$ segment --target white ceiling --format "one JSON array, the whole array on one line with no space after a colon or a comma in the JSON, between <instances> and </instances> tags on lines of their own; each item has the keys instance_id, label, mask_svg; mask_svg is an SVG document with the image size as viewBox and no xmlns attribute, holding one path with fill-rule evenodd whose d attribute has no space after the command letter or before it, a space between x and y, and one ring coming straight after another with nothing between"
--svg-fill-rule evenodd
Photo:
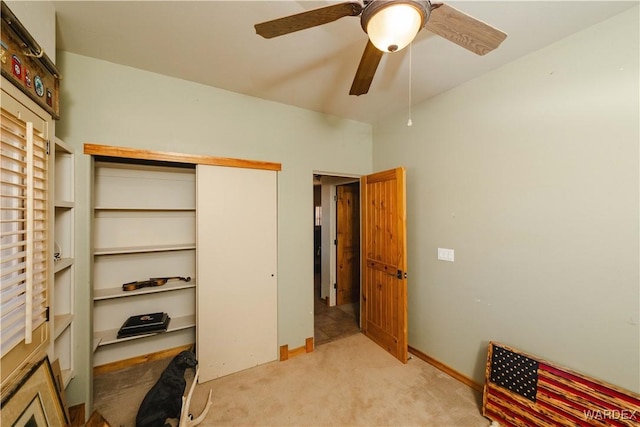
<instances>
[{"instance_id":1,"label":"white ceiling","mask_svg":"<svg viewBox=\"0 0 640 427\"><path fill-rule=\"evenodd\" d=\"M59 49L252 96L359 121L372 123L387 114L406 109L409 104L409 49L384 55L368 94L357 97L347 95L367 40L358 17L347 17L329 24L267 40L255 34L253 24L336 3L327 1L235 1L55 1L57 20L57 44ZM449 5L505 31L509 35L498 49L484 56L478 56L423 29L414 42L411 54L412 61L411 98L414 105L440 93L634 6L639 2L633 1L448 1Z\"/></svg>"}]
</instances>

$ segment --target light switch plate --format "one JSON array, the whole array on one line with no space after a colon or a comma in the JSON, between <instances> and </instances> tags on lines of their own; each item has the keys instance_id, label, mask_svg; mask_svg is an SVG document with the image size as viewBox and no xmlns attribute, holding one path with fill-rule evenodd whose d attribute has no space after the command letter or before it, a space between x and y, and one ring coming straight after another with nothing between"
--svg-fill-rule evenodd
<instances>
[{"instance_id":1,"label":"light switch plate","mask_svg":"<svg viewBox=\"0 0 640 427\"><path fill-rule=\"evenodd\" d=\"M438 248L438 260L448 261L450 262L454 262L454 249Z\"/></svg>"}]
</instances>

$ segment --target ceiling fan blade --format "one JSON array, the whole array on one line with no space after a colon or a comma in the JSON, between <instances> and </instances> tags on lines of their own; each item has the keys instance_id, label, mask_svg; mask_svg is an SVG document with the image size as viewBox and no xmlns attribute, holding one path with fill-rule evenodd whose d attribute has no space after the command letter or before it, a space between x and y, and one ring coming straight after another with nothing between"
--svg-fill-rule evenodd
<instances>
[{"instance_id":1,"label":"ceiling fan blade","mask_svg":"<svg viewBox=\"0 0 640 427\"><path fill-rule=\"evenodd\" d=\"M369 40L363 54L349 93L351 95L358 95L367 94L378 66L384 52L378 50Z\"/></svg>"},{"instance_id":2,"label":"ceiling fan blade","mask_svg":"<svg viewBox=\"0 0 640 427\"><path fill-rule=\"evenodd\" d=\"M285 17L261 23L254 25L257 34L265 38L271 38L310 28L332 22L347 16L357 16L361 13L363 8L360 2L352 1L328 6Z\"/></svg>"},{"instance_id":3,"label":"ceiling fan blade","mask_svg":"<svg viewBox=\"0 0 640 427\"><path fill-rule=\"evenodd\" d=\"M479 20L478 20L455 8L444 4L439 3L432 5L433 9L425 27L428 30L479 55L484 55L498 47L503 40L507 37L507 34Z\"/></svg>"}]
</instances>

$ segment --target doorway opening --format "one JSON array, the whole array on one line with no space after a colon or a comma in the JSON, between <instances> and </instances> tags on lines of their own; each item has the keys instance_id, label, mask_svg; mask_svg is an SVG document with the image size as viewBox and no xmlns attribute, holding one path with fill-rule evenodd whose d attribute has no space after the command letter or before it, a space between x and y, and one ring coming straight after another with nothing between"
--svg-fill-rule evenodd
<instances>
[{"instance_id":1,"label":"doorway opening","mask_svg":"<svg viewBox=\"0 0 640 427\"><path fill-rule=\"evenodd\" d=\"M360 332L360 182L358 177L321 174L314 174L313 184L314 242L314 344L320 345Z\"/></svg>"}]
</instances>

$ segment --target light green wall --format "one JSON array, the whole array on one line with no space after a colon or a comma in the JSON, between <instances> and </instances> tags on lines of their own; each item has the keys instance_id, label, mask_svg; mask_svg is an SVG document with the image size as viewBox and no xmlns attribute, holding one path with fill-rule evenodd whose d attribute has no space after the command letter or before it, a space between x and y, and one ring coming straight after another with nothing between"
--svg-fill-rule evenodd
<instances>
[{"instance_id":1,"label":"light green wall","mask_svg":"<svg viewBox=\"0 0 640 427\"><path fill-rule=\"evenodd\" d=\"M626 12L445 93L413 109L413 127L407 127L407 113L398 114L374 126L374 170L402 165L407 166L409 275L409 344L478 382L483 383L488 340L496 340L637 392L640 391L639 268L639 52L638 7ZM455 263L437 260L437 247L455 249Z\"/></svg>"},{"instance_id":2,"label":"light green wall","mask_svg":"<svg viewBox=\"0 0 640 427\"><path fill-rule=\"evenodd\" d=\"M89 387L90 298L89 294L90 176L90 157L82 154L82 146L85 142L165 151L280 162L283 170L278 174L278 260L278 345L288 344L290 349L303 346L306 338L313 336L313 171L318 170L352 174L366 174L372 169L371 125L336 118L305 110L238 94L65 52L58 52L58 64L62 72L61 119L57 126L57 135L77 151L77 272L79 332L78 337L78 376L70 386L72 396L80 399Z\"/></svg>"},{"instance_id":3,"label":"light green wall","mask_svg":"<svg viewBox=\"0 0 640 427\"><path fill-rule=\"evenodd\" d=\"M4 0L11 11L18 19L22 25L26 28L52 62L56 63L56 33L55 10L54 3L49 1Z\"/></svg>"}]
</instances>

